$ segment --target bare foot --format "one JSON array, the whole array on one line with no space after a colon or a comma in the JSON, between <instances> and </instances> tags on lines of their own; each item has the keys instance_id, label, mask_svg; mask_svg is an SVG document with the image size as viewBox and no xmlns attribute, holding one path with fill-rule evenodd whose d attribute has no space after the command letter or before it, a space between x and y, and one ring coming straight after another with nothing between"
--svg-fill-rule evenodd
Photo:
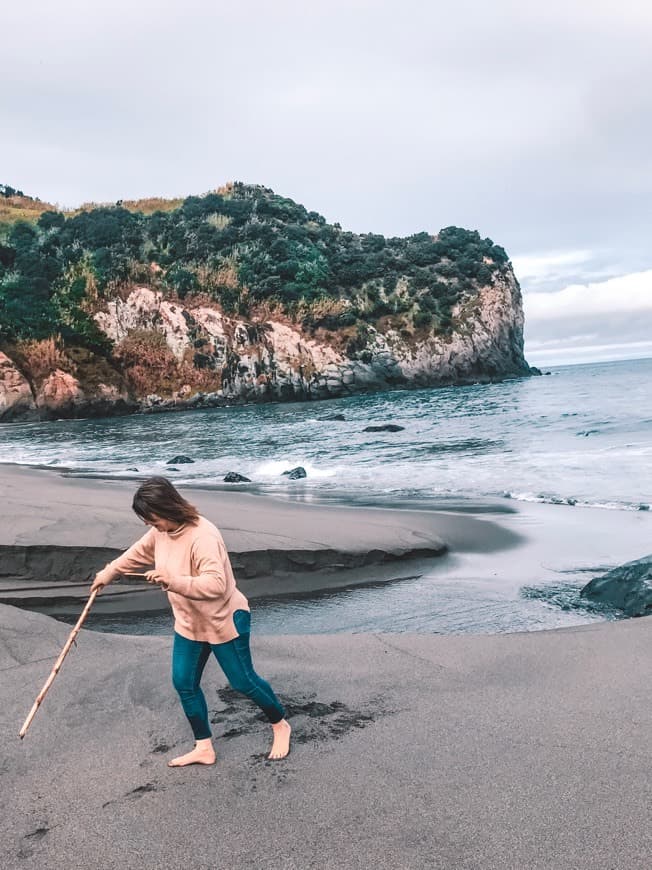
<instances>
[{"instance_id":1,"label":"bare foot","mask_svg":"<svg viewBox=\"0 0 652 870\"><path fill-rule=\"evenodd\" d=\"M168 762L168 766L173 767L181 767L193 764L211 765L215 763L216 757L211 738L197 740L194 749L188 753L173 759Z\"/></svg>"},{"instance_id":2,"label":"bare foot","mask_svg":"<svg viewBox=\"0 0 652 870\"><path fill-rule=\"evenodd\" d=\"M286 757L290 750L290 745L291 727L287 721L283 719L280 722L272 724L274 736L273 743L268 759L271 760L280 760Z\"/></svg>"}]
</instances>

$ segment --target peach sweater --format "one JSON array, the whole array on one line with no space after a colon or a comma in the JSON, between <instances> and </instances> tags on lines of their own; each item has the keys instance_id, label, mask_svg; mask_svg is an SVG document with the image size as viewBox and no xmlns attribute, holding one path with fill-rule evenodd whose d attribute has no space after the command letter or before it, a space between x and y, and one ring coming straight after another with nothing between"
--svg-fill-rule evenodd
<instances>
[{"instance_id":1,"label":"peach sweater","mask_svg":"<svg viewBox=\"0 0 652 870\"><path fill-rule=\"evenodd\" d=\"M173 533L160 532L153 528L121 555L107 566L114 574L113 580L123 572L141 570L151 565L167 569L171 579L169 585L165 586L175 619L174 628L177 633L188 639L208 642L212 644L228 642L239 635L233 621L233 613L239 609L249 610L248 600L236 587L228 554L220 532L209 520L201 516L195 525L188 524Z\"/></svg>"}]
</instances>

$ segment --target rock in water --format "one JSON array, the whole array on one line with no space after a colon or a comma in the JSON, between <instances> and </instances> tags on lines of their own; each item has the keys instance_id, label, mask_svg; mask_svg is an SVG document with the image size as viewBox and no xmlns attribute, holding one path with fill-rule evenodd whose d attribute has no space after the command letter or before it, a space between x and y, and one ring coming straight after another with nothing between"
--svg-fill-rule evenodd
<instances>
[{"instance_id":1,"label":"rock in water","mask_svg":"<svg viewBox=\"0 0 652 870\"><path fill-rule=\"evenodd\" d=\"M182 455L178 455L170 459L166 463L166 465L191 464L194 463L194 460L186 456Z\"/></svg>"},{"instance_id":2,"label":"rock in water","mask_svg":"<svg viewBox=\"0 0 652 870\"><path fill-rule=\"evenodd\" d=\"M381 432L385 431L392 432L396 432L401 431L405 429L405 427L395 424L384 424L382 425L371 425L366 427L363 431L366 432Z\"/></svg>"},{"instance_id":3,"label":"rock in water","mask_svg":"<svg viewBox=\"0 0 652 870\"><path fill-rule=\"evenodd\" d=\"M238 473L234 472L228 472L224 478L224 482L232 483L251 482L249 478Z\"/></svg>"},{"instance_id":4,"label":"rock in water","mask_svg":"<svg viewBox=\"0 0 652 870\"><path fill-rule=\"evenodd\" d=\"M307 477L307 473L304 468L299 466L289 470L283 472L282 475L287 477L292 480L301 479Z\"/></svg>"},{"instance_id":5,"label":"rock in water","mask_svg":"<svg viewBox=\"0 0 652 870\"><path fill-rule=\"evenodd\" d=\"M343 414L335 414L335 415L328 417L323 418L325 422L334 421L345 421L346 419L345 415Z\"/></svg>"},{"instance_id":6,"label":"rock in water","mask_svg":"<svg viewBox=\"0 0 652 870\"><path fill-rule=\"evenodd\" d=\"M648 615L652 610L652 554L640 559L627 563L612 570L600 577L595 578L586 585L581 591L581 596L616 607L624 611L628 616L637 616Z\"/></svg>"}]
</instances>

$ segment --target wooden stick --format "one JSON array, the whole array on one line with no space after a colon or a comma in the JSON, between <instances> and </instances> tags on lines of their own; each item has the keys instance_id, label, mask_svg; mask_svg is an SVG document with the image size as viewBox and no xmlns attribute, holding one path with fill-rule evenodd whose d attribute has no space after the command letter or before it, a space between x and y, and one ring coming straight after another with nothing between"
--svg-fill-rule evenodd
<instances>
[{"instance_id":1,"label":"wooden stick","mask_svg":"<svg viewBox=\"0 0 652 870\"><path fill-rule=\"evenodd\" d=\"M74 642L79 631L89 612L99 590L95 589L91 594L76 624L72 630L48 678L41 691L37 697L19 733L20 739L23 739L30 724L61 667L67 653Z\"/></svg>"}]
</instances>

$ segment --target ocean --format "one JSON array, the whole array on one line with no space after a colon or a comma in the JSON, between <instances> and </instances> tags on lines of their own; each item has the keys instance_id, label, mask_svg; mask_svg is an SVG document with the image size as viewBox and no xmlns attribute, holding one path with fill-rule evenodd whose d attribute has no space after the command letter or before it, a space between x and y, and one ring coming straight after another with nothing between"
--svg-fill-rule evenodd
<instances>
[{"instance_id":1,"label":"ocean","mask_svg":"<svg viewBox=\"0 0 652 870\"><path fill-rule=\"evenodd\" d=\"M652 359L552 368L549 375L487 385L396 391L317 402L248 406L102 419L0 425L0 461L61 469L76 475L135 479L163 473L177 483L203 484L290 498L428 507L484 499L549 503L567 511L648 511L652 502ZM451 583L445 597L455 617L443 613L442 589L446 584L446 569L432 581L441 586L425 617L409 607L398 621L399 629L451 632L529 630L606 618L580 603L577 593L589 565L576 564L576 573L552 585L548 576L539 587L528 582L500 590L497 585ZM399 612L407 600L425 596L423 577L373 589L355 590L294 602L275 600L261 603L256 617L261 631L379 630L397 625L386 611ZM223 477L232 470L252 479L250 484L224 484ZM282 472L301 465L308 476L290 481ZM166 464L180 453L194 460L192 464ZM402 426L400 431L364 431L368 426ZM500 614L491 614L491 602L498 603Z\"/></svg>"},{"instance_id":2,"label":"ocean","mask_svg":"<svg viewBox=\"0 0 652 870\"><path fill-rule=\"evenodd\" d=\"M548 376L514 380L498 384L388 392L320 402L260 405L101 419L0 425L0 461L68 469L76 474L118 478L166 474L176 482L220 484L227 472L236 471L251 479L254 491L280 495L296 492L326 496L348 495L392 497L402 501L436 497L501 497L519 500L572 503L579 507L638 510L652 501L652 359L553 368ZM296 466L305 467L307 478L290 482L281 473ZM399 432L364 432L366 427L388 424L403 426ZM180 453L194 460L193 464L166 466L167 461Z\"/></svg>"}]
</instances>

